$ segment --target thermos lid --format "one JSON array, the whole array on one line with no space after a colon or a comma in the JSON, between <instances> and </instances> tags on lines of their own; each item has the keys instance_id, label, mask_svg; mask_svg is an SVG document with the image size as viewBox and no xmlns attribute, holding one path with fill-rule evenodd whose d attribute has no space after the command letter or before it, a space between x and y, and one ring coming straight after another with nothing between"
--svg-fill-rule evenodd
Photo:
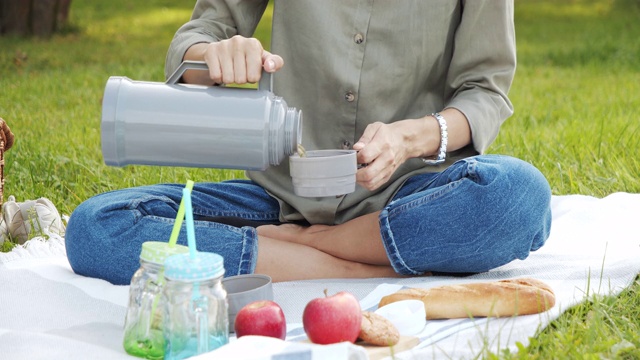
<instances>
[{"instance_id":1,"label":"thermos lid","mask_svg":"<svg viewBox=\"0 0 640 360\"><path fill-rule=\"evenodd\" d=\"M180 245L176 244L172 246L165 242L151 241L147 241L142 244L142 248L140 256L140 259L145 261L150 262L161 265L163 265L167 257L177 254L185 253L189 251L187 246Z\"/></svg>"},{"instance_id":2,"label":"thermos lid","mask_svg":"<svg viewBox=\"0 0 640 360\"><path fill-rule=\"evenodd\" d=\"M200 281L220 277L224 274L223 257L218 254L202 252L196 252L193 259L189 253L173 255L168 257L165 261L165 269L164 276L168 279L186 281Z\"/></svg>"}]
</instances>

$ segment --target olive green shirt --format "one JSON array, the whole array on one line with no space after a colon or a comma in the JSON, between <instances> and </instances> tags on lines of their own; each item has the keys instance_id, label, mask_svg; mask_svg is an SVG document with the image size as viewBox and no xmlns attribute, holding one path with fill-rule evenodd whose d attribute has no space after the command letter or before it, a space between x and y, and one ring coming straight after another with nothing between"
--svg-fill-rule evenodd
<instances>
[{"instance_id":1,"label":"olive green shirt","mask_svg":"<svg viewBox=\"0 0 640 360\"><path fill-rule=\"evenodd\" d=\"M516 65L513 0L408 0L396 1L350 0L275 0L274 7L271 52L283 57L286 65L274 75L274 92L285 99L288 105L303 110L303 143L307 150L344 148L357 142L366 126L374 122L388 123L409 118L418 118L449 107L459 109L467 117L472 133L472 145L448 154L446 163L439 166L427 166L419 159L411 159L398 168L386 185L373 192L357 186L356 192L340 197L306 198L294 195L287 161L261 172L251 171L247 175L281 202L281 221L306 220L312 223L339 224L361 215L382 210L407 178L416 174L443 170L455 160L484 152L496 137L501 125L513 112L507 93L511 85ZM178 30L170 46L166 63L167 77L179 65L187 49L195 43L216 41L238 35L251 37L269 1L198 0L191 20Z\"/></svg>"}]
</instances>

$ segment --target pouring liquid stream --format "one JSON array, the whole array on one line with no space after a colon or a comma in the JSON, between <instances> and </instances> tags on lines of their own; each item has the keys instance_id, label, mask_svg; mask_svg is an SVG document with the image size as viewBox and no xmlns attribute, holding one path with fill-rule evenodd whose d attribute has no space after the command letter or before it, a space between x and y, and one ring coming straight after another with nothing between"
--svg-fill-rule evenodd
<instances>
[{"instance_id":1,"label":"pouring liquid stream","mask_svg":"<svg viewBox=\"0 0 640 360\"><path fill-rule=\"evenodd\" d=\"M297 144L297 152L300 158L301 157L306 157L306 151L302 144Z\"/></svg>"}]
</instances>

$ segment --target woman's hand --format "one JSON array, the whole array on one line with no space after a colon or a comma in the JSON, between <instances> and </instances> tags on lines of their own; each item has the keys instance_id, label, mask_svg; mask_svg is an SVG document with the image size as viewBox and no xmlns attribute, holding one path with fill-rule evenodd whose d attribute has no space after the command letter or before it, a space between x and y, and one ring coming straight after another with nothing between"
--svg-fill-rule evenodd
<instances>
[{"instance_id":1,"label":"woman's hand","mask_svg":"<svg viewBox=\"0 0 640 360\"><path fill-rule=\"evenodd\" d=\"M377 189L388 181L399 166L405 162L408 158L412 157L409 151L407 137L411 137L412 124L420 125L413 120L404 120L388 124L377 122L373 123L367 126L362 136L357 143L353 145L353 149L358 151L357 160L359 164L366 165L359 169L356 175L356 180L359 185L371 191ZM413 129L414 134L417 129Z\"/></svg>"},{"instance_id":2,"label":"woman's hand","mask_svg":"<svg viewBox=\"0 0 640 360\"><path fill-rule=\"evenodd\" d=\"M215 84L237 84L254 83L259 81L263 69L271 73L280 69L284 64L282 57L272 54L264 49L260 41L254 38L247 38L237 35L229 39L211 43L198 43L190 47L185 54L184 60L205 61L209 68L208 74L202 71L194 70L186 71L183 77L185 82L208 85Z\"/></svg>"},{"instance_id":3,"label":"woman's hand","mask_svg":"<svg viewBox=\"0 0 640 360\"><path fill-rule=\"evenodd\" d=\"M359 164L367 165L358 170L356 180L359 185L371 191L376 189L385 184L391 177L398 167L410 158L432 156L438 152L440 145L440 128L437 120L431 114L422 118L401 120L388 124L378 122L368 125L357 143L353 145L353 149L358 151L357 160ZM455 108L448 108L440 112L447 122L448 132L448 142L447 151L453 151L461 148L471 143L471 132L469 124L464 114Z\"/></svg>"}]
</instances>

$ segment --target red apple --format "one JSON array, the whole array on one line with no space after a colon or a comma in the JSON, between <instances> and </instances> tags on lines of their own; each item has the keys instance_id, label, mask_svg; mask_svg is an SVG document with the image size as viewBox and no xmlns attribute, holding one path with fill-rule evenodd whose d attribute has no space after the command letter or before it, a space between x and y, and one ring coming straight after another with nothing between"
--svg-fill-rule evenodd
<instances>
[{"instance_id":1,"label":"red apple","mask_svg":"<svg viewBox=\"0 0 640 360\"><path fill-rule=\"evenodd\" d=\"M355 296L347 292L340 292L329 297L325 289L325 297L311 300L306 306L303 313L303 327L310 341L317 344L331 344L346 341L354 343L358 337L361 327L362 315L360 305Z\"/></svg>"},{"instance_id":2,"label":"red apple","mask_svg":"<svg viewBox=\"0 0 640 360\"><path fill-rule=\"evenodd\" d=\"M276 302L265 300L255 301L244 306L236 315L234 326L235 333L238 338L247 335L258 335L278 338L284 340L286 336L286 322L284 314L280 306Z\"/></svg>"}]
</instances>

